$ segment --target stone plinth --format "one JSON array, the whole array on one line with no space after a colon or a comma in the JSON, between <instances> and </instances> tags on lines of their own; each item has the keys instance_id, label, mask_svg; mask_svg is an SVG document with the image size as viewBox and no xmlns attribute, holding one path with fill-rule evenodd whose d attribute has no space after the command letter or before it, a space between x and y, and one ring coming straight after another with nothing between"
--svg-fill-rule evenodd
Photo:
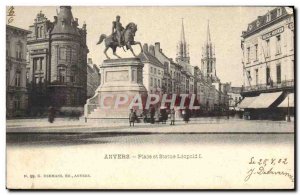
<instances>
[{"instance_id":1,"label":"stone plinth","mask_svg":"<svg viewBox=\"0 0 300 195\"><path fill-rule=\"evenodd\" d=\"M101 85L97 89L94 96L87 100L87 104L85 106L85 117L90 118L128 118L130 110L129 109L130 100L137 94L140 94L143 99L147 96L147 91L143 84L143 64L139 58L125 58L123 59L117 59L105 60L100 68L101 78ZM128 101L120 106L115 107L115 103L118 96L122 96L121 101L125 100L124 96L128 96ZM106 97L104 102L104 106L112 108L104 109L101 105L101 98L103 98ZM140 113L142 111L137 109L137 113Z\"/></svg>"}]
</instances>

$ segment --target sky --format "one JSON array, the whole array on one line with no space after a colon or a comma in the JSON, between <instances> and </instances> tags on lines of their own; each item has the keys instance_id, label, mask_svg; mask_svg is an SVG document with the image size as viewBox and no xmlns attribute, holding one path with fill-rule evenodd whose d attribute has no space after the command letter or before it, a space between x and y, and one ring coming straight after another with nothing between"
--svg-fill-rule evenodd
<instances>
[{"instance_id":1,"label":"sky","mask_svg":"<svg viewBox=\"0 0 300 195\"><path fill-rule=\"evenodd\" d=\"M231 82L233 86L241 86L243 82L243 69L241 61L242 57L242 53L240 45L242 31L246 30L249 23L257 18L257 16L265 14L272 7L168 7L107 7L85 6L72 6L73 17L79 19L79 27L81 27L84 21L87 25L87 45L89 49L88 58L92 58L94 64L100 65L105 58L103 52L104 48L104 44L96 45L100 35L103 34L110 35L112 27L112 22L118 14L121 16L121 23L125 26L130 22L137 23L138 29L134 40L144 43L153 44L156 42L160 42L163 51L168 57L176 59L176 47L180 38L181 26L181 18L184 18L184 23L186 40L189 45L190 60L192 65L201 67L201 61L202 47L206 40L207 24L209 19L211 40L215 46L216 58L216 68L218 77L224 82ZM10 25L26 29L33 24L37 14L42 11L51 22L59 9L59 6L44 7L24 6L15 6L15 15L14 20ZM125 52L121 49L116 52L122 57L132 57L130 51ZM141 49L137 46L132 46L137 55ZM113 58L111 49L107 54Z\"/></svg>"}]
</instances>

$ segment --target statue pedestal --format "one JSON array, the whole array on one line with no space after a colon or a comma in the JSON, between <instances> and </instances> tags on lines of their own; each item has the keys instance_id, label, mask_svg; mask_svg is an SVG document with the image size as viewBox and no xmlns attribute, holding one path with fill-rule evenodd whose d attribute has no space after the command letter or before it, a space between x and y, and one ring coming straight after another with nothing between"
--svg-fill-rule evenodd
<instances>
[{"instance_id":1,"label":"statue pedestal","mask_svg":"<svg viewBox=\"0 0 300 195\"><path fill-rule=\"evenodd\" d=\"M147 91L143 84L143 64L139 58L126 58L122 59L116 59L104 60L102 66L100 67L101 79L101 85L97 89L94 96L87 100L85 107L85 118L128 118L130 110L129 106L133 97L140 93L143 100L147 97ZM119 95L119 101L127 102L115 107L116 99L117 100ZM143 111L139 109L135 109L138 115ZM127 96L128 100L129 101L125 101ZM111 107L109 108L104 108L103 105L106 107Z\"/></svg>"}]
</instances>

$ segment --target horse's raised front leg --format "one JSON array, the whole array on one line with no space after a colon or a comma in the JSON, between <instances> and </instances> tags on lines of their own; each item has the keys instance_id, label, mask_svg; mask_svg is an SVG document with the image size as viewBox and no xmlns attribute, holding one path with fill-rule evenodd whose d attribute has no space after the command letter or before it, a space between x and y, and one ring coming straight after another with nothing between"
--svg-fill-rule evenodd
<instances>
[{"instance_id":1,"label":"horse's raised front leg","mask_svg":"<svg viewBox=\"0 0 300 195\"><path fill-rule=\"evenodd\" d=\"M132 52L133 56L137 57L133 50L131 45L129 44L127 44L127 46L130 50Z\"/></svg>"},{"instance_id":2,"label":"horse's raised front leg","mask_svg":"<svg viewBox=\"0 0 300 195\"><path fill-rule=\"evenodd\" d=\"M138 44L140 46L141 50L141 52L144 52L143 49L141 42L135 41L134 41L133 45L137 45Z\"/></svg>"},{"instance_id":3,"label":"horse's raised front leg","mask_svg":"<svg viewBox=\"0 0 300 195\"><path fill-rule=\"evenodd\" d=\"M106 54L108 53L106 53L109 48L110 47L106 47L104 50L104 53L108 60L109 59L111 58Z\"/></svg>"}]
</instances>

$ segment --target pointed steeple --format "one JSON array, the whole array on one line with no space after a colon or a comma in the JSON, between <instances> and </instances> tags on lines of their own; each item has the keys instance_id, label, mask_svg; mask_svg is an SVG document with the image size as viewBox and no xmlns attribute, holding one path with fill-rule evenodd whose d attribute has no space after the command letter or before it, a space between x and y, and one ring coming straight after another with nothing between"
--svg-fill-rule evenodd
<instances>
[{"instance_id":1,"label":"pointed steeple","mask_svg":"<svg viewBox=\"0 0 300 195\"><path fill-rule=\"evenodd\" d=\"M176 60L179 61L183 61L189 63L190 60L188 50L188 46L186 42L184 28L183 17L182 19L182 23L181 30L180 39L177 46L177 56Z\"/></svg>"},{"instance_id":2,"label":"pointed steeple","mask_svg":"<svg viewBox=\"0 0 300 195\"><path fill-rule=\"evenodd\" d=\"M206 41L207 45L211 43L211 39L209 25L209 21L208 19L207 32L207 43Z\"/></svg>"},{"instance_id":3,"label":"pointed steeple","mask_svg":"<svg viewBox=\"0 0 300 195\"><path fill-rule=\"evenodd\" d=\"M182 22L181 35L180 40L182 44L183 42L183 44L187 41L185 39L184 26L183 19L182 17Z\"/></svg>"},{"instance_id":4,"label":"pointed steeple","mask_svg":"<svg viewBox=\"0 0 300 195\"><path fill-rule=\"evenodd\" d=\"M204 43L202 49L202 60L201 58L202 65L202 69L204 73L204 74L207 78L211 78L214 82L219 80L216 74L216 64L215 51L215 47L211 40L210 28L209 24L209 20L208 19L207 28L206 40Z\"/></svg>"}]
</instances>

